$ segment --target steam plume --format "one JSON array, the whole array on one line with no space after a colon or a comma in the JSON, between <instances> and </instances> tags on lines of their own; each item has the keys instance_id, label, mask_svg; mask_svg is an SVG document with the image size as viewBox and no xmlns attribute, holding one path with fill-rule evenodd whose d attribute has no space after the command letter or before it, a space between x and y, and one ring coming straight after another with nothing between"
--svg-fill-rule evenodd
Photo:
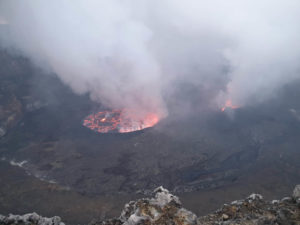
<instances>
[{"instance_id":1,"label":"steam plume","mask_svg":"<svg viewBox=\"0 0 300 225\"><path fill-rule=\"evenodd\" d=\"M296 0L253 0L245 1L231 0L227 1L215 0L208 1L186 0L142 0L138 1L128 0L56 0L48 1L30 0L26 1L4 0L0 2L0 16L3 26L8 26L8 32L1 39L2 46L16 48L23 54L29 57L39 66L55 73L78 94L89 93L92 99L113 108L131 107L144 111L153 111L163 116L166 112L164 100L172 101L173 93L182 91L176 84L187 83L196 88L205 102L225 102L228 98L237 104L242 105L251 100L257 102L270 98L279 87L300 77L299 73L300 43L300 31L299 27L300 15L300 2Z\"/></svg>"}]
</instances>

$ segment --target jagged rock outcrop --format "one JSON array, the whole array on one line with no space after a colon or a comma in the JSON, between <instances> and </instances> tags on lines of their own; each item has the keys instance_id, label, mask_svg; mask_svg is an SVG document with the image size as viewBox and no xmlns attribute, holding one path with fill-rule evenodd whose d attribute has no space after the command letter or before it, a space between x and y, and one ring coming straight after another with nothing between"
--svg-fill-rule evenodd
<instances>
[{"instance_id":1,"label":"jagged rock outcrop","mask_svg":"<svg viewBox=\"0 0 300 225\"><path fill-rule=\"evenodd\" d=\"M196 215L182 207L181 203L177 197L169 193L170 192L162 187L158 187L155 191L154 189L155 197L150 199L148 198L141 199L137 201L132 201L126 204L119 218L100 222L93 222L89 225L118 225L123 224L123 225L152 224L166 224L181 225L196 224L197 219Z\"/></svg>"},{"instance_id":2,"label":"jagged rock outcrop","mask_svg":"<svg viewBox=\"0 0 300 225\"><path fill-rule=\"evenodd\" d=\"M50 218L44 217L41 216L36 213L30 213L21 216L19 215L15 215L11 214L8 216L4 216L0 215L0 225L64 225L64 223L62 222L60 217L56 216Z\"/></svg>"},{"instance_id":3,"label":"jagged rock outcrop","mask_svg":"<svg viewBox=\"0 0 300 225\"><path fill-rule=\"evenodd\" d=\"M300 185L297 185L293 192L293 196L284 198L281 200L274 200L270 202L265 201L261 195L257 194L252 194L247 198L243 200L238 200L225 205L214 213L202 217L196 218L195 214L183 208L178 198L178 197L172 195L165 189L160 187L155 190L155 198L149 199L142 199L135 202L133 201L126 205L120 217L118 218L105 221L89 223L92 225L135 225L142 224L151 225L182 224L214 225L218 224L231 225L260 225L264 224L285 225L293 224L300 225Z\"/></svg>"},{"instance_id":4,"label":"jagged rock outcrop","mask_svg":"<svg viewBox=\"0 0 300 225\"><path fill-rule=\"evenodd\" d=\"M300 185L297 185L294 190L293 193L293 198L297 200L300 200Z\"/></svg>"},{"instance_id":5,"label":"jagged rock outcrop","mask_svg":"<svg viewBox=\"0 0 300 225\"><path fill-rule=\"evenodd\" d=\"M252 194L247 198L243 200L234 201L230 204L226 204L220 209L214 213L203 217L198 218L197 224L213 225L218 224L223 225L227 224L238 225L251 225L249 224L257 225L269 224L280 225L300 225L300 204L299 199L297 194L300 186L298 184L294 191L293 197L286 197L281 200L274 200L270 202L265 201L261 195L257 194Z\"/></svg>"},{"instance_id":6,"label":"jagged rock outcrop","mask_svg":"<svg viewBox=\"0 0 300 225\"><path fill-rule=\"evenodd\" d=\"M248 198L241 200L237 200L225 205L220 209L209 215L197 218L195 214L183 208L181 203L178 198L162 187L155 189L155 198L146 198L130 202L126 204L119 218L112 219L104 221L92 221L89 225L174 225L261 225L265 224L280 225L300 225L300 185L296 185L292 197L286 197L281 200L274 200L270 202L264 200L262 195L256 194L251 194ZM60 218L56 216L51 218L42 217L35 213L20 216L14 215L4 216L0 215L0 225L64 225Z\"/></svg>"}]
</instances>

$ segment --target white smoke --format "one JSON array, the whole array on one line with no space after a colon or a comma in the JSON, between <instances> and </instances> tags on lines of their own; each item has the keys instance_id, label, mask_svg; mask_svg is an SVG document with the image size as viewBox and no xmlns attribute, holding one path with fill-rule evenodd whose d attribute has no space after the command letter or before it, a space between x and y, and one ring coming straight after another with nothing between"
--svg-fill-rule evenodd
<instances>
[{"instance_id":1,"label":"white smoke","mask_svg":"<svg viewBox=\"0 0 300 225\"><path fill-rule=\"evenodd\" d=\"M2 45L16 48L29 57L38 65L55 73L78 94L90 93L92 99L113 108L131 107L144 111L153 111L163 116L167 113L162 95L173 91L174 82L185 82L190 83L204 90L210 100L217 100L221 105L228 97L236 104L242 105L250 100L257 102L270 98L279 87L300 77L299 63L300 53L300 29L298 25L300 18L300 0L249 0L245 1L231 0L226 1L218 0L203 1L195 0L138 0L53 0L49 1L35 0L20 1L14 0L1 0L0 5L0 18L8 23L9 39L2 38Z\"/></svg>"}]
</instances>

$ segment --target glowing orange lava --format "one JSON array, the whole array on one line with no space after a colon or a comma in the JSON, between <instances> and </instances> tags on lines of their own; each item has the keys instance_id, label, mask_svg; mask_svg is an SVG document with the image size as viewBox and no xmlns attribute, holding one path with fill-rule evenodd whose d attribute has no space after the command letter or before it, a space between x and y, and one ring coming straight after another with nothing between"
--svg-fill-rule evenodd
<instances>
[{"instance_id":1,"label":"glowing orange lava","mask_svg":"<svg viewBox=\"0 0 300 225\"><path fill-rule=\"evenodd\" d=\"M227 100L224 107L221 108L221 111L224 112L226 108L235 109L239 108L239 106L235 105L233 105L231 100Z\"/></svg>"},{"instance_id":2,"label":"glowing orange lava","mask_svg":"<svg viewBox=\"0 0 300 225\"><path fill-rule=\"evenodd\" d=\"M87 127L92 130L102 133L109 133L113 132L122 133L132 132L144 129L153 126L158 123L159 117L154 113L148 113L144 116L142 118L134 113L134 111L128 110L112 110L108 111L103 111L92 114L86 117L83 122L83 125Z\"/></svg>"}]
</instances>

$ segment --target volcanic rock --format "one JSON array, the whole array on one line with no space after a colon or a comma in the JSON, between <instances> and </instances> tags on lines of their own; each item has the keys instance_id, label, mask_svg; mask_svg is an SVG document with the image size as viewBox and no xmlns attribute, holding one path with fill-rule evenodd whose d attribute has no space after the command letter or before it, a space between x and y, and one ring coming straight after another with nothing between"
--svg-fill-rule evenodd
<instances>
[{"instance_id":1,"label":"volcanic rock","mask_svg":"<svg viewBox=\"0 0 300 225\"><path fill-rule=\"evenodd\" d=\"M44 217L41 216L36 213L31 213L20 216L21 215L15 215L11 214L8 216L4 216L0 215L0 224L3 225L64 225L64 223L62 222L60 217L56 216L50 218Z\"/></svg>"},{"instance_id":2,"label":"volcanic rock","mask_svg":"<svg viewBox=\"0 0 300 225\"><path fill-rule=\"evenodd\" d=\"M251 194L247 199L234 201L230 204L225 204L222 208L218 210L214 213L203 217L198 218L197 224L213 225L214 224L234 224L238 225L255 224L259 225L262 224L300 224L300 208L295 199L288 197L284 198L280 201L278 200L274 200L270 202L264 201L262 196L257 194ZM295 187L293 197L297 192L299 185Z\"/></svg>"},{"instance_id":3,"label":"volcanic rock","mask_svg":"<svg viewBox=\"0 0 300 225\"><path fill-rule=\"evenodd\" d=\"M119 218L100 222L94 222L89 225L96 225L100 224L105 225L115 225L122 224L126 225L149 224L172 224L176 225L191 224L196 224L196 215L182 207L181 203L177 197L169 193L170 192L162 187L158 187L158 188L154 190L155 196L154 198L147 198L141 199L137 201L132 201L126 204Z\"/></svg>"},{"instance_id":4,"label":"volcanic rock","mask_svg":"<svg viewBox=\"0 0 300 225\"><path fill-rule=\"evenodd\" d=\"M155 198L144 198L136 201L132 201L125 205L120 217L103 221L99 221L95 220L89 223L89 225L139 225L143 224L148 225L214 225L227 225L231 224L236 225L260 225L264 224L289 225L300 225L300 206L298 202L299 196L299 189L300 185L297 185L295 189L292 197L286 197L281 200L265 201L261 195L257 194L252 194L245 199L233 201L229 204L224 204L222 208L209 215L197 218L195 214L183 208L179 198L173 195L161 186L154 190ZM0 215L0 225L8 225L12 224L17 225L64 225L60 218L56 216L51 218L42 217L35 213L22 215L14 215L4 216Z\"/></svg>"},{"instance_id":5,"label":"volcanic rock","mask_svg":"<svg viewBox=\"0 0 300 225\"><path fill-rule=\"evenodd\" d=\"M294 200L295 199L299 199L300 197L300 185L298 185L294 188L293 195Z\"/></svg>"},{"instance_id":6,"label":"volcanic rock","mask_svg":"<svg viewBox=\"0 0 300 225\"><path fill-rule=\"evenodd\" d=\"M256 194L252 194L244 200L237 200L225 205L214 213L202 217L196 218L195 214L183 208L178 198L162 187L155 189L155 197L150 199L147 198L135 201L132 201L125 205L120 217L104 221L92 222L89 225L135 225L142 224L153 225L176 224L192 224L205 225L226 224L245 225L251 224L255 225L268 224L300 224L300 208L295 199L298 196L300 184L294 190L293 198L289 197L281 200L274 200L270 202L265 201L262 195Z\"/></svg>"}]
</instances>

